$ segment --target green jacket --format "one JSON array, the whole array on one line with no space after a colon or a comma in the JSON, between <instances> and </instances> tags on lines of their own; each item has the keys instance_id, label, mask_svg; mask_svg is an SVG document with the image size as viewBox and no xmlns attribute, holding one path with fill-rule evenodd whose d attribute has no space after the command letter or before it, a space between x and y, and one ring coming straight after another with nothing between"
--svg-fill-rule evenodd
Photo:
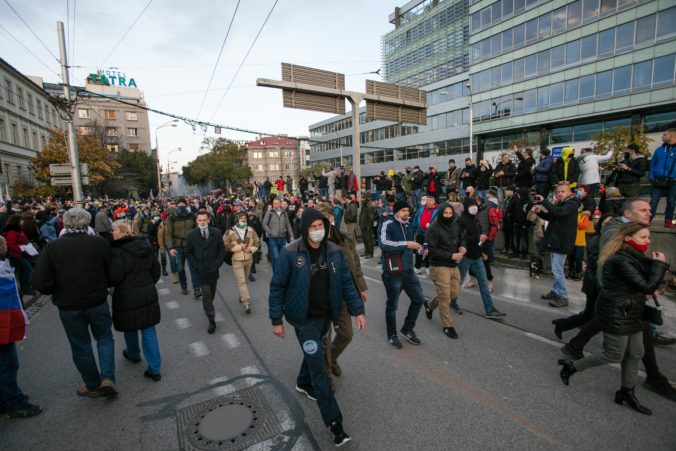
<instances>
[{"instance_id":1,"label":"green jacket","mask_svg":"<svg viewBox=\"0 0 676 451\"><path fill-rule=\"evenodd\" d=\"M355 243L353 240L338 230L335 226L331 226L329 240L340 247L344 251L350 270L353 280L357 289L360 293L367 290L367 286L364 277Z\"/></svg>"},{"instance_id":2,"label":"green jacket","mask_svg":"<svg viewBox=\"0 0 676 451\"><path fill-rule=\"evenodd\" d=\"M166 246L169 250L184 247L186 238L189 231L196 227L194 215L190 214L185 215L187 216L170 215L165 222L165 238Z\"/></svg>"},{"instance_id":3,"label":"green jacket","mask_svg":"<svg viewBox=\"0 0 676 451\"><path fill-rule=\"evenodd\" d=\"M376 220L375 210L372 205L370 201L366 201L363 205L359 215L359 225L360 229L364 230L368 230L372 229Z\"/></svg>"},{"instance_id":4,"label":"green jacket","mask_svg":"<svg viewBox=\"0 0 676 451\"><path fill-rule=\"evenodd\" d=\"M412 186L413 172L411 171L410 173L406 173L402 178L402 187L403 187L405 191L410 191L412 190Z\"/></svg>"}]
</instances>

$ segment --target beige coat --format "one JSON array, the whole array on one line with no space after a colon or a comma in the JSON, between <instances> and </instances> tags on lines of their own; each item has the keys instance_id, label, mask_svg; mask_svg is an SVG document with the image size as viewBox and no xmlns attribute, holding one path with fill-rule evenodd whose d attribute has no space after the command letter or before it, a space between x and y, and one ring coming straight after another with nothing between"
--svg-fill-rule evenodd
<instances>
[{"instance_id":1,"label":"beige coat","mask_svg":"<svg viewBox=\"0 0 676 451\"><path fill-rule=\"evenodd\" d=\"M236 231L232 228L228 229L224 235L223 238L225 250L228 252L232 252L232 261L246 261L253 258L253 254L260 248L260 241L255 231L251 226L247 226L247 230L244 241L242 241ZM244 252L243 247L245 243L251 251L252 253Z\"/></svg>"}]
</instances>

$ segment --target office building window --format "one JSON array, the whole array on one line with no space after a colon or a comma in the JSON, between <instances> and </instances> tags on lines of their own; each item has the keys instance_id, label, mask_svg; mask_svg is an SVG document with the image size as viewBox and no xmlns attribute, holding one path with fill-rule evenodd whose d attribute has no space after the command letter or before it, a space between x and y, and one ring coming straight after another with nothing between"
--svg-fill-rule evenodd
<instances>
[{"instance_id":1,"label":"office building window","mask_svg":"<svg viewBox=\"0 0 676 451\"><path fill-rule=\"evenodd\" d=\"M632 66L630 65L625 66L614 69L613 74L613 95L619 95L628 93L632 83Z\"/></svg>"},{"instance_id":2,"label":"office building window","mask_svg":"<svg viewBox=\"0 0 676 451\"><path fill-rule=\"evenodd\" d=\"M615 52L622 52L631 50L633 48L634 38L634 30L635 22L632 21L621 25L617 27L616 33Z\"/></svg>"},{"instance_id":3,"label":"office building window","mask_svg":"<svg viewBox=\"0 0 676 451\"><path fill-rule=\"evenodd\" d=\"M537 89L537 106L538 110L543 110L549 108L549 87L545 86Z\"/></svg>"},{"instance_id":4,"label":"office building window","mask_svg":"<svg viewBox=\"0 0 676 451\"><path fill-rule=\"evenodd\" d=\"M536 41L538 37L538 19L536 18L531 20L526 23L526 45Z\"/></svg>"},{"instance_id":5,"label":"office building window","mask_svg":"<svg viewBox=\"0 0 676 451\"><path fill-rule=\"evenodd\" d=\"M537 56L538 58L538 74L545 74L549 72L550 66L550 50L544 50L546 51L539 52Z\"/></svg>"},{"instance_id":6,"label":"office building window","mask_svg":"<svg viewBox=\"0 0 676 451\"><path fill-rule=\"evenodd\" d=\"M550 54L551 52L551 70L554 71L562 68L565 64L565 45L561 45L551 49Z\"/></svg>"},{"instance_id":7,"label":"office building window","mask_svg":"<svg viewBox=\"0 0 676 451\"><path fill-rule=\"evenodd\" d=\"M595 75L590 75L580 78L579 101L585 101L591 100L594 98L595 90Z\"/></svg>"},{"instance_id":8,"label":"office building window","mask_svg":"<svg viewBox=\"0 0 676 451\"><path fill-rule=\"evenodd\" d=\"M520 48L523 46L524 42L525 24L521 24L513 28L514 39L514 43L513 44L515 49Z\"/></svg>"},{"instance_id":9,"label":"office building window","mask_svg":"<svg viewBox=\"0 0 676 451\"><path fill-rule=\"evenodd\" d=\"M522 57L521 59L515 60L513 63L513 78L514 82L518 82L523 80L524 78L524 60Z\"/></svg>"},{"instance_id":10,"label":"office building window","mask_svg":"<svg viewBox=\"0 0 676 451\"><path fill-rule=\"evenodd\" d=\"M137 121L138 119L137 113L135 112L126 112L126 120L129 121Z\"/></svg>"},{"instance_id":11,"label":"office building window","mask_svg":"<svg viewBox=\"0 0 676 451\"><path fill-rule=\"evenodd\" d=\"M549 86L549 91L550 97L549 104L550 108L558 107L563 105L564 95L564 83L560 82L562 83L557 83Z\"/></svg>"},{"instance_id":12,"label":"office building window","mask_svg":"<svg viewBox=\"0 0 676 451\"><path fill-rule=\"evenodd\" d=\"M131 137L137 137L138 135L138 129L136 128L128 128L128 136Z\"/></svg>"},{"instance_id":13,"label":"office building window","mask_svg":"<svg viewBox=\"0 0 676 451\"><path fill-rule=\"evenodd\" d=\"M655 34L656 20L657 16L655 14L648 16L644 17L638 20L636 24L636 37L635 41L636 45L639 45L646 42L652 44L655 38Z\"/></svg>"},{"instance_id":14,"label":"office building window","mask_svg":"<svg viewBox=\"0 0 676 451\"><path fill-rule=\"evenodd\" d=\"M600 7L600 15L603 16L611 13L615 11L617 4L617 0L601 0Z\"/></svg>"},{"instance_id":15,"label":"office building window","mask_svg":"<svg viewBox=\"0 0 676 451\"><path fill-rule=\"evenodd\" d=\"M590 21L596 19L599 13L599 0L583 0L582 17L584 22Z\"/></svg>"},{"instance_id":16,"label":"office building window","mask_svg":"<svg viewBox=\"0 0 676 451\"><path fill-rule=\"evenodd\" d=\"M539 17L539 26L538 24L539 32L539 39L545 38L549 36L551 32L551 14L547 13Z\"/></svg>"},{"instance_id":17,"label":"office building window","mask_svg":"<svg viewBox=\"0 0 676 451\"><path fill-rule=\"evenodd\" d=\"M672 54L667 56L661 57L654 60L653 81L653 87L667 86L670 85L674 82L674 73L675 59L676 55Z\"/></svg>"},{"instance_id":18,"label":"office building window","mask_svg":"<svg viewBox=\"0 0 676 451\"><path fill-rule=\"evenodd\" d=\"M581 55L581 60L586 61L595 59L597 54L597 35L593 34L584 38L580 41Z\"/></svg>"},{"instance_id":19,"label":"office building window","mask_svg":"<svg viewBox=\"0 0 676 451\"><path fill-rule=\"evenodd\" d=\"M105 113L105 119L108 120L116 120L116 111L108 110L106 110Z\"/></svg>"},{"instance_id":20,"label":"office building window","mask_svg":"<svg viewBox=\"0 0 676 451\"><path fill-rule=\"evenodd\" d=\"M575 41L571 42L566 45L566 65L574 65L579 63L580 57L580 40Z\"/></svg>"},{"instance_id":21,"label":"office building window","mask_svg":"<svg viewBox=\"0 0 676 451\"><path fill-rule=\"evenodd\" d=\"M566 8L565 6L552 11L552 33L555 34L559 33L565 30L566 26L567 18Z\"/></svg>"},{"instance_id":22,"label":"office building window","mask_svg":"<svg viewBox=\"0 0 676 451\"><path fill-rule=\"evenodd\" d=\"M670 37L676 35L676 7L673 7L666 10L660 11L659 14L657 26L657 38L662 39Z\"/></svg>"},{"instance_id":23,"label":"office building window","mask_svg":"<svg viewBox=\"0 0 676 451\"><path fill-rule=\"evenodd\" d=\"M579 83L577 79L573 79L575 80L570 80L565 83L565 104L567 105L576 104L578 101L578 95Z\"/></svg>"},{"instance_id":24,"label":"office building window","mask_svg":"<svg viewBox=\"0 0 676 451\"><path fill-rule=\"evenodd\" d=\"M570 28L579 25L581 18L581 10L582 6L581 4L582 0L578 0L568 5L567 14L567 26Z\"/></svg>"},{"instance_id":25,"label":"office building window","mask_svg":"<svg viewBox=\"0 0 676 451\"><path fill-rule=\"evenodd\" d=\"M599 33L598 44L598 57L600 58L612 55L614 50L615 32L614 28Z\"/></svg>"},{"instance_id":26,"label":"office building window","mask_svg":"<svg viewBox=\"0 0 676 451\"><path fill-rule=\"evenodd\" d=\"M633 71L633 81L632 86L633 90L649 89L651 83L652 61L646 61L640 63L634 64Z\"/></svg>"},{"instance_id":27,"label":"office building window","mask_svg":"<svg viewBox=\"0 0 676 451\"><path fill-rule=\"evenodd\" d=\"M78 109L78 117L81 119L89 119L90 117L90 110L88 109Z\"/></svg>"},{"instance_id":28,"label":"office building window","mask_svg":"<svg viewBox=\"0 0 676 451\"><path fill-rule=\"evenodd\" d=\"M610 96L612 92L612 71L610 70L604 72L598 73L596 77L596 95L597 99L605 98Z\"/></svg>"}]
</instances>

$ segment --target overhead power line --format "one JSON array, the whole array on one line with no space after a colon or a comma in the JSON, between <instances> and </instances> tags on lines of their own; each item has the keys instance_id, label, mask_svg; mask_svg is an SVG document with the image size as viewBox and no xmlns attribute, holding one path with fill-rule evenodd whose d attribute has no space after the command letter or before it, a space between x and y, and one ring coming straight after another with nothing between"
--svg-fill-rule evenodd
<instances>
[{"instance_id":1,"label":"overhead power line","mask_svg":"<svg viewBox=\"0 0 676 451\"><path fill-rule=\"evenodd\" d=\"M198 111L197 118L198 120L205 102L209 91L221 57L230 32L236 15L240 4L240 0L238 0L235 9L228 27L217 58L216 63L215 63L205 92Z\"/></svg>"},{"instance_id":2,"label":"overhead power line","mask_svg":"<svg viewBox=\"0 0 676 451\"><path fill-rule=\"evenodd\" d=\"M149 0L148 2L140 13L135 19L130 26L125 32L118 42L117 42L113 48L104 59L99 67L104 67L108 59L114 52L126 37L146 11L149 7L152 4L153 0Z\"/></svg>"},{"instance_id":3,"label":"overhead power line","mask_svg":"<svg viewBox=\"0 0 676 451\"><path fill-rule=\"evenodd\" d=\"M228 93L231 87L239 73L245 63L257 40L261 34L270 17L276 6L279 0L275 0L275 1L265 19L244 57L227 88L217 105L211 117L212 121L221 105Z\"/></svg>"},{"instance_id":4,"label":"overhead power line","mask_svg":"<svg viewBox=\"0 0 676 451\"><path fill-rule=\"evenodd\" d=\"M3 26L0 23L0 28L19 44L23 48L41 64L51 72L60 77L61 75L57 72L51 68L41 59L34 53L28 48L18 39Z\"/></svg>"},{"instance_id":5,"label":"overhead power line","mask_svg":"<svg viewBox=\"0 0 676 451\"><path fill-rule=\"evenodd\" d=\"M52 56L58 63L60 60L49 48L40 38L28 24L18 12L11 4L8 0L4 0L5 2L21 21L29 30L34 36L42 45Z\"/></svg>"}]
</instances>

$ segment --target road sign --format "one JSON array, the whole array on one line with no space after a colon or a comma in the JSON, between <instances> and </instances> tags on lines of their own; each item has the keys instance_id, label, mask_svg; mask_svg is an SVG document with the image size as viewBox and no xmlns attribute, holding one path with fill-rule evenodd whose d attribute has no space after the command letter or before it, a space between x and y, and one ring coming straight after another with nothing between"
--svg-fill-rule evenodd
<instances>
[{"instance_id":1,"label":"road sign","mask_svg":"<svg viewBox=\"0 0 676 451\"><path fill-rule=\"evenodd\" d=\"M49 167L50 172L50 176L55 177L71 177L71 166L68 164L50 164ZM88 175L88 166L85 162L80 164L81 175Z\"/></svg>"},{"instance_id":2,"label":"road sign","mask_svg":"<svg viewBox=\"0 0 676 451\"><path fill-rule=\"evenodd\" d=\"M317 69L285 63L282 63L282 80L288 82L308 85L342 91L345 89L345 79L344 74ZM293 89L283 89L283 106L291 108L326 112L334 114L345 114L345 102L344 97L333 95L323 95L315 93L303 92Z\"/></svg>"},{"instance_id":3,"label":"road sign","mask_svg":"<svg viewBox=\"0 0 676 451\"><path fill-rule=\"evenodd\" d=\"M426 91L400 86L394 84L378 82L371 80L366 80L366 118L369 120L383 120L404 123L411 123L425 125L427 116L426 109Z\"/></svg>"},{"instance_id":4,"label":"road sign","mask_svg":"<svg viewBox=\"0 0 676 451\"><path fill-rule=\"evenodd\" d=\"M51 180L51 185L54 186L71 186L72 184L72 178L70 177L52 177ZM80 179L82 180L82 185L89 185L90 183L89 178L88 176L84 176Z\"/></svg>"}]
</instances>

